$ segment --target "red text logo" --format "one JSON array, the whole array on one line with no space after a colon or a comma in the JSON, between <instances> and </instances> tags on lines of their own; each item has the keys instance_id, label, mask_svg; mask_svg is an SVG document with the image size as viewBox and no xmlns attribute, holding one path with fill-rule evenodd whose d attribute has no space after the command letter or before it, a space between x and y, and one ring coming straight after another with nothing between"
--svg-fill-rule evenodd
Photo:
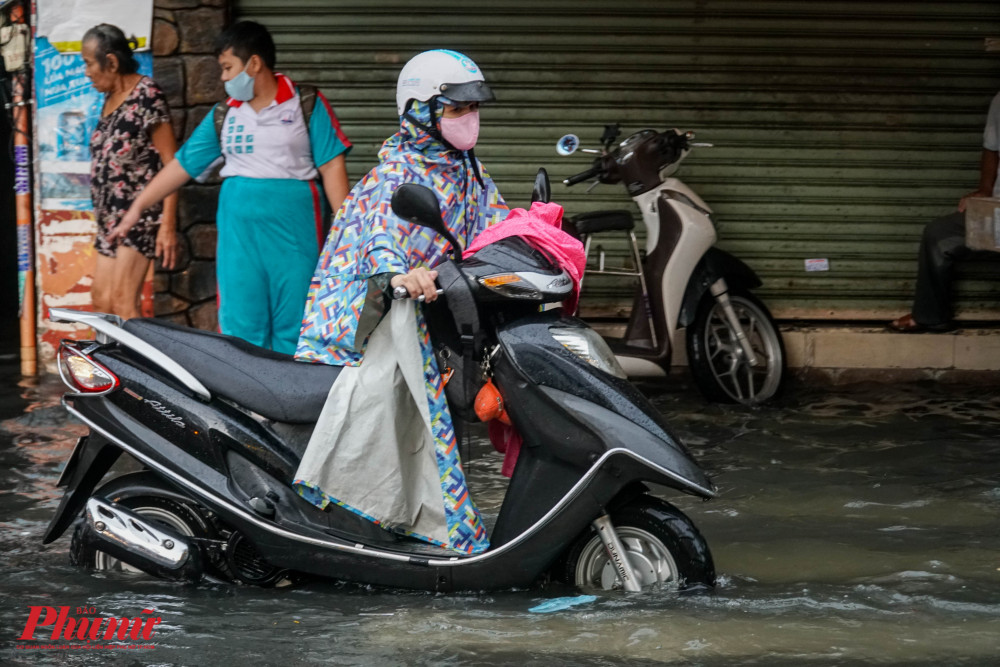
<instances>
[{"instance_id":1,"label":"red text logo","mask_svg":"<svg viewBox=\"0 0 1000 667\"><path fill-rule=\"evenodd\" d=\"M40 641L49 643L42 645L22 645L17 648L153 648L149 645L121 644L106 645L101 642L149 641L156 633L154 629L163 619L159 616L152 616L155 612L151 609L143 609L135 618L95 616L97 607L70 607L30 606L27 620L18 640L22 642ZM64 642L86 642L85 645L65 645Z\"/></svg>"}]
</instances>

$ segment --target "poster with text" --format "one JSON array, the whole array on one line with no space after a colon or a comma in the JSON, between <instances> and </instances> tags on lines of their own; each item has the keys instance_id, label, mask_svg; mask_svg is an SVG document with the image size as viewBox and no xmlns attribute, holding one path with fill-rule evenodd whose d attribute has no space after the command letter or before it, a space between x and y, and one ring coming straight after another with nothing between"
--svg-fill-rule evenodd
<instances>
[{"instance_id":1,"label":"poster with text","mask_svg":"<svg viewBox=\"0 0 1000 667\"><path fill-rule=\"evenodd\" d=\"M92 279L97 260L94 242L97 226L94 219L90 187L90 139L100 120L105 96L95 89L85 74L85 64L80 53L80 41L88 29L100 23L115 24L140 45L135 53L140 73L152 76L153 60L149 49L153 0L37 0L35 7L34 71L35 205L35 261L39 308L38 358L45 364L51 364L60 339L93 336L89 329L70 323L51 322L47 315L50 307L90 308ZM148 278L143 290L142 313L152 315L151 284Z\"/></svg>"},{"instance_id":2,"label":"poster with text","mask_svg":"<svg viewBox=\"0 0 1000 667\"><path fill-rule=\"evenodd\" d=\"M39 206L41 210L90 210L90 136L99 121L104 97L96 91L84 73L84 62L79 53L62 53L52 46L45 37L37 37L35 44L35 84L37 111L36 128L40 199ZM136 53L140 73L152 76L152 53L148 51Z\"/></svg>"}]
</instances>

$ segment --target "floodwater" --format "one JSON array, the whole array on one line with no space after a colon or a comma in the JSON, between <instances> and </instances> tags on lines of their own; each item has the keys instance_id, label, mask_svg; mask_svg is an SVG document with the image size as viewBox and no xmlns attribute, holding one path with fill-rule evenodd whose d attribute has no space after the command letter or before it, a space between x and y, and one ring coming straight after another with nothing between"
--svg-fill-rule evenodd
<instances>
[{"instance_id":1,"label":"floodwater","mask_svg":"<svg viewBox=\"0 0 1000 667\"><path fill-rule=\"evenodd\" d=\"M61 411L57 381L19 383L9 366L0 376L0 665L279 665L348 664L397 665L710 665L993 665L1000 658L1000 392L994 388L956 388L933 384L794 387L777 407L758 409L706 405L683 382L644 387L718 484L719 497L708 503L684 496L666 495L695 521L712 547L720 580L713 595L681 595L664 591L599 593L596 601L547 615L527 611L548 599L579 594L575 589L555 586L486 594L439 595L320 583L269 590L225 585L182 586L137 576L87 573L67 564L67 537L45 548L39 541L58 499L54 483L74 442L84 431ZM31 605L90 607L99 615L132 617L149 608L164 619L146 649L17 649ZM485 511L498 507L503 487L499 457L477 440L469 468L474 494Z\"/></svg>"}]
</instances>

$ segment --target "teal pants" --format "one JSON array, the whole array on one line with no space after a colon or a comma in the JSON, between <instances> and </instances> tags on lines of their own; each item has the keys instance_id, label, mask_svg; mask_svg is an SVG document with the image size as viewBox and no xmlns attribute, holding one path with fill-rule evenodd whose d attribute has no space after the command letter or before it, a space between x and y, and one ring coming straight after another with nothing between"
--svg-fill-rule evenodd
<instances>
[{"instance_id":1,"label":"teal pants","mask_svg":"<svg viewBox=\"0 0 1000 667\"><path fill-rule=\"evenodd\" d=\"M257 345L288 354L295 352L309 286L318 258L327 206L317 182L288 179L258 179L243 177L225 178L221 189L217 219L217 276L219 296L219 325L222 333L239 337Z\"/></svg>"}]
</instances>

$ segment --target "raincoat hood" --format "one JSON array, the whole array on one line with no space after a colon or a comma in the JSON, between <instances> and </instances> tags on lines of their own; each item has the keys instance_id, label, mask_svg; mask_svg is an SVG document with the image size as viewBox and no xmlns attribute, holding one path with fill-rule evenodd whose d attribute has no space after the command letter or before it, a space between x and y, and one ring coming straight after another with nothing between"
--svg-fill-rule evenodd
<instances>
[{"instance_id":1,"label":"raincoat hood","mask_svg":"<svg viewBox=\"0 0 1000 667\"><path fill-rule=\"evenodd\" d=\"M432 268L446 258L448 243L433 230L406 222L392 213L390 203L393 192L401 183L415 183L428 187L436 194L445 224L464 248L484 229L505 217L508 209L495 184L471 151L453 150L425 130L432 119L429 102L415 102L400 120L400 130L386 140L379 152L379 164L352 189L335 219L311 284L296 356L301 359L330 363L355 364L360 362L370 327L358 327L363 309L370 312L377 300L366 300L369 279L381 274L405 273L419 266Z\"/></svg>"},{"instance_id":2,"label":"raincoat hood","mask_svg":"<svg viewBox=\"0 0 1000 667\"><path fill-rule=\"evenodd\" d=\"M441 134L440 121L442 110L441 105L436 98L430 101L413 101L410 107L400 118L400 131L383 144L383 152L388 147L395 149L401 146L403 142L410 142L415 149L434 155L445 160L467 160L481 186L484 186L472 148L464 151L452 146ZM450 153L454 155L441 155Z\"/></svg>"}]
</instances>

